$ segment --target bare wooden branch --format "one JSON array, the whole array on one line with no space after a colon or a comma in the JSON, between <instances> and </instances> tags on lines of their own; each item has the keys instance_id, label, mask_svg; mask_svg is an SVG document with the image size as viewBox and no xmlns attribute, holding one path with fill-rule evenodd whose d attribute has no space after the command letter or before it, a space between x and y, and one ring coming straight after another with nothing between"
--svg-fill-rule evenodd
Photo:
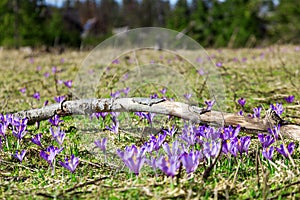
<instances>
[{"instance_id":1,"label":"bare wooden branch","mask_svg":"<svg viewBox=\"0 0 300 200\"><path fill-rule=\"evenodd\" d=\"M216 111L208 111L205 109L179 102L174 102L163 99L138 98L96 99L85 99L69 101L65 101L59 104L53 104L42 108L23 111L13 114L20 118L28 118L28 123L32 124L38 121L47 120L56 114L60 116L81 115L86 115L99 112L150 112L160 114L175 116L199 124L207 124L217 126L229 125L234 126L240 125L243 131L251 133L267 132L268 128L272 128L275 124L271 121L265 118L264 119L252 118L246 116L242 116L232 113L227 113ZM288 137L296 140L300 139L300 126L292 124L281 125L281 130L284 137Z\"/></svg>"}]
</instances>

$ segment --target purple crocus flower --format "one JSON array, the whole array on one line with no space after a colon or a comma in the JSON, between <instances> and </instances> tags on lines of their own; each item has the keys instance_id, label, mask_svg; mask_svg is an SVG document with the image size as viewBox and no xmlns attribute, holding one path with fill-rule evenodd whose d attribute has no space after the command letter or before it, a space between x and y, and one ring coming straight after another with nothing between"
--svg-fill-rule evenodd
<instances>
[{"instance_id":1,"label":"purple crocus flower","mask_svg":"<svg viewBox=\"0 0 300 200\"><path fill-rule=\"evenodd\" d=\"M243 116L243 111L241 109L237 114L241 116Z\"/></svg>"},{"instance_id":2,"label":"purple crocus flower","mask_svg":"<svg viewBox=\"0 0 300 200\"><path fill-rule=\"evenodd\" d=\"M26 88L24 87L19 90L23 95L26 91Z\"/></svg>"},{"instance_id":3,"label":"purple crocus flower","mask_svg":"<svg viewBox=\"0 0 300 200\"><path fill-rule=\"evenodd\" d=\"M69 88L73 87L72 86L72 80L66 80L68 81L64 81L64 85Z\"/></svg>"},{"instance_id":4,"label":"purple crocus flower","mask_svg":"<svg viewBox=\"0 0 300 200\"><path fill-rule=\"evenodd\" d=\"M240 154L241 156L243 152L247 152L245 153L248 154L248 150L251 143L251 137L249 136L245 136L243 137L239 138L241 139L236 138L237 142L237 148Z\"/></svg>"},{"instance_id":5,"label":"purple crocus flower","mask_svg":"<svg viewBox=\"0 0 300 200\"><path fill-rule=\"evenodd\" d=\"M165 157L161 156L158 160L158 165L161 170L168 176L174 177L176 174L176 173L180 166L180 162L179 162L178 158L172 157Z\"/></svg>"},{"instance_id":6,"label":"purple crocus flower","mask_svg":"<svg viewBox=\"0 0 300 200\"><path fill-rule=\"evenodd\" d=\"M45 74L44 72L44 77L47 78L51 75L49 74L51 73L47 72Z\"/></svg>"},{"instance_id":7,"label":"purple crocus flower","mask_svg":"<svg viewBox=\"0 0 300 200\"><path fill-rule=\"evenodd\" d=\"M166 88L162 88L162 89L158 91L163 95L165 95L167 91L167 89Z\"/></svg>"},{"instance_id":8,"label":"purple crocus flower","mask_svg":"<svg viewBox=\"0 0 300 200\"><path fill-rule=\"evenodd\" d=\"M47 100L46 100L43 105L44 107L48 105L49 101Z\"/></svg>"},{"instance_id":9,"label":"purple crocus flower","mask_svg":"<svg viewBox=\"0 0 300 200\"><path fill-rule=\"evenodd\" d=\"M199 164L203 159L204 158L201 152L199 151L194 151L192 150L188 153L184 152L181 157L181 161L183 165L186 170L187 174L189 174L195 171L197 168Z\"/></svg>"},{"instance_id":10,"label":"purple crocus flower","mask_svg":"<svg viewBox=\"0 0 300 200\"><path fill-rule=\"evenodd\" d=\"M117 59L113 60L112 64L119 64L121 62Z\"/></svg>"},{"instance_id":11,"label":"purple crocus flower","mask_svg":"<svg viewBox=\"0 0 300 200\"><path fill-rule=\"evenodd\" d=\"M263 148L267 148L268 147L275 142L275 141L272 135L268 135L260 134L259 132L258 137L258 138L260 142L261 143Z\"/></svg>"},{"instance_id":12,"label":"purple crocus flower","mask_svg":"<svg viewBox=\"0 0 300 200\"><path fill-rule=\"evenodd\" d=\"M72 173L74 173L79 163L79 158L76 157L72 154L70 159L69 160L66 156L65 161L65 162L60 161L59 164L70 171Z\"/></svg>"},{"instance_id":13,"label":"purple crocus flower","mask_svg":"<svg viewBox=\"0 0 300 200\"><path fill-rule=\"evenodd\" d=\"M4 123L6 122L0 122L0 135L2 135L5 139L6 137L6 131L7 127Z\"/></svg>"},{"instance_id":14,"label":"purple crocus flower","mask_svg":"<svg viewBox=\"0 0 300 200\"><path fill-rule=\"evenodd\" d=\"M151 100L152 99L154 99L158 98L158 97L157 93L152 94L154 95L150 95Z\"/></svg>"},{"instance_id":15,"label":"purple crocus flower","mask_svg":"<svg viewBox=\"0 0 300 200\"><path fill-rule=\"evenodd\" d=\"M236 125L238 126L235 128L234 128L231 126L229 126L222 129L224 130L221 130L220 138L224 140L226 140L237 137L240 131L240 127L241 129L240 125Z\"/></svg>"},{"instance_id":16,"label":"purple crocus flower","mask_svg":"<svg viewBox=\"0 0 300 200\"><path fill-rule=\"evenodd\" d=\"M274 128L273 129L269 128L268 127L268 132L277 140L279 136L280 132L280 124L277 125L279 126L274 126Z\"/></svg>"},{"instance_id":17,"label":"purple crocus flower","mask_svg":"<svg viewBox=\"0 0 300 200\"><path fill-rule=\"evenodd\" d=\"M107 112L101 112L100 115L101 116L104 121L105 119L108 114Z\"/></svg>"},{"instance_id":18,"label":"purple crocus flower","mask_svg":"<svg viewBox=\"0 0 300 200\"><path fill-rule=\"evenodd\" d=\"M175 127L175 125L173 125L171 129L169 126L167 130L164 129L162 130L163 132L171 137L173 137L177 130Z\"/></svg>"},{"instance_id":19,"label":"purple crocus flower","mask_svg":"<svg viewBox=\"0 0 300 200\"><path fill-rule=\"evenodd\" d=\"M16 158L21 162L22 162L26 153L26 150L23 150L19 152L17 149L16 152L14 155L15 159Z\"/></svg>"},{"instance_id":20,"label":"purple crocus flower","mask_svg":"<svg viewBox=\"0 0 300 200\"><path fill-rule=\"evenodd\" d=\"M141 146L144 147L147 152L152 153L150 152L154 151L154 149L155 145L156 145L154 141L148 141L150 142L146 142Z\"/></svg>"},{"instance_id":21,"label":"purple crocus flower","mask_svg":"<svg viewBox=\"0 0 300 200\"><path fill-rule=\"evenodd\" d=\"M143 113L144 112L135 112L134 114L138 116L141 120L142 119L144 118Z\"/></svg>"},{"instance_id":22,"label":"purple crocus flower","mask_svg":"<svg viewBox=\"0 0 300 200\"><path fill-rule=\"evenodd\" d=\"M219 130L215 130L213 127L209 127L201 126L197 129L197 134L207 139L208 140L212 140L214 141L220 138L220 132Z\"/></svg>"},{"instance_id":23,"label":"purple crocus flower","mask_svg":"<svg viewBox=\"0 0 300 200\"><path fill-rule=\"evenodd\" d=\"M129 75L130 74L126 73L122 76L122 79L120 80L124 81L128 79Z\"/></svg>"},{"instance_id":24,"label":"purple crocus flower","mask_svg":"<svg viewBox=\"0 0 300 200\"><path fill-rule=\"evenodd\" d=\"M186 141L188 145L193 145L197 142L199 138L196 133L196 131L194 131L193 127L186 127L186 125L182 131L182 133L179 137L184 141Z\"/></svg>"},{"instance_id":25,"label":"purple crocus flower","mask_svg":"<svg viewBox=\"0 0 300 200\"><path fill-rule=\"evenodd\" d=\"M146 159L145 156L145 152L146 152L144 147L140 148L140 149L138 148L134 145L130 146L126 146L124 151L122 151L119 149L117 150L117 154L122 160L127 167L137 176L138 176L143 165Z\"/></svg>"},{"instance_id":26,"label":"purple crocus flower","mask_svg":"<svg viewBox=\"0 0 300 200\"><path fill-rule=\"evenodd\" d=\"M218 152L219 152L220 146L221 146L220 143L219 143L215 141L210 141L212 142L206 142L204 143L203 154L204 154L206 158L212 158L216 157Z\"/></svg>"},{"instance_id":27,"label":"purple crocus flower","mask_svg":"<svg viewBox=\"0 0 300 200\"><path fill-rule=\"evenodd\" d=\"M155 113L148 112L144 112L141 114L145 117L143 118L146 118L149 124L152 124L155 114Z\"/></svg>"},{"instance_id":28,"label":"purple crocus flower","mask_svg":"<svg viewBox=\"0 0 300 200\"><path fill-rule=\"evenodd\" d=\"M120 96L121 92L119 91L114 92L116 93L112 93L109 95L113 98L118 98Z\"/></svg>"},{"instance_id":29,"label":"purple crocus flower","mask_svg":"<svg viewBox=\"0 0 300 200\"><path fill-rule=\"evenodd\" d=\"M172 157L179 158L182 153L182 149L180 148L179 143L176 139L170 146L167 142L164 142L162 145L162 146L165 152L167 153L168 157Z\"/></svg>"},{"instance_id":30,"label":"purple crocus flower","mask_svg":"<svg viewBox=\"0 0 300 200\"><path fill-rule=\"evenodd\" d=\"M54 74L58 72L57 67L58 66L53 66L52 69L52 73Z\"/></svg>"},{"instance_id":31,"label":"purple crocus flower","mask_svg":"<svg viewBox=\"0 0 300 200\"><path fill-rule=\"evenodd\" d=\"M120 112L110 112L110 113L112 117L113 122L116 123L115 120L117 120L117 118L120 114Z\"/></svg>"},{"instance_id":32,"label":"purple crocus flower","mask_svg":"<svg viewBox=\"0 0 300 200\"><path fill-rule=\"evenodd\" d=\"M53 126L58 126L60 122L63 122L63 120L60 120L60 116L56 115L53 116L55 117L50 118L49 121Z\"/></svg>"},{"instance_id":33,"label":"purple crocus flower","mask_svg":"<svg viewBox=\"0 0 300 200\"><path fill-rule=\"evenodd\" d=\"M287 149L288 153L287 153L285 149L283 144L281 144L279 148L276 147L277 152L278 152L284 156L284 157L288 157L288 154L289 152L290 156L293 152L295 147L295 145L292 141L287 147L286 149Z\"/></svg>"},{"instance_id":34,"label":"purple crocus flower","mask_svg":"<svg viewBox=\"0 0 300 200\"><path fill-rule=\"evenodd\" d=\"M56 140L59 144L61 146L64 140L65 136L65 132L61 131L57 134L59 135L55 138Z\"/></svg>"},{"instance_id":35,"label":"purple crocus flower","mask_svg":"<svg viewBox=\"0 0 300 200\"><path fill-rule=\"evenodd\" d=\"M43 158L45 160L52 166L54 160L57 154L59 154L63 149L64 148L60 148L60 149L56 147L52 146L48 146L50 147L47 147L46 151L42 150L41 150L40 154L41 158Z\"/></svg>"},{"instance_id":36,"label":"purple crocus flower","mask_svg":"<svg viewBox=\"0 0 300 200\"><path fill-rule=\"evenodd\" d=\"M52 126L51 128L50 126L49 130L53 138L57 137L58 135L59 130L60 132L60 127L57 127L55 131Z\"/></svg>"},{"instance_id":37,"label":"purple crocus flower","mask_svg":"<svg viewBox=\"0 0 300 200\"><path fill-rule=\"evenodd\" d=\"M0 120L2 121L3 125L8 126L10 124L14 124L14 118L12 114L6 114L5 116L1 114L0 115Z\"/></svg>"},{"instance_id":38,"label":"purple crocus flower","mask_svg":"<svg viewBox=\"0 0 300 200\"><path fill-rule=\"evenodd\" d=\"M203 59L201 57L197 57L196 60L196 62L201 63L203 62Z\"/></svg>"},{"instance_id":39,"label":"purple crocus flower","mask_svg":"<svg viewBox=\"0 0 300 200\"><path fill-rule=\"evenodd\" d=\"M95 140L94 143L96 146L97 147L103 151L105 154L106 150L107 142L107 138L103 138L102 140Z\"/></svg>"},{"instance_id":40,"label":"purple crocus flower","mask_svg":"<svg viewBox=\"0 0 300 200\"><path fill-rule=\"evenodd\" d=\"M166 133L162 134L159 133L157 136L151 135L151 136L148 142L143 145L146 147L147 152L152 152L153 150L158 151L165 140L166 136Z\"/></svg>"},{"instance_id":41,"label":"purple crocus flower","mask_svg":"<svg viewBox=\"0 0 300 200\"><path fill-rule=\"evenodd\" d=\"M20 140L24 137L27 132L26 130L27 126L28 119L27 118L19 120L18 118L15 118L13 122L13 125L14 127L12 132L15 137L19 140Z\"/></svg>"},{"instance_id":42,"label":"purple crocus flower","mask_svg":"<svg viewBox=\"0 0 300 200\"><path fill-rule=\"evenodd\" d=\"M65 96L56 96L58 97L54 97L54 99L57 103L61 103L64 99L65 101Z\"/></svg>"},{"instance_id":43,"label":"purple crocus flower","mask_svg":"<svg viewBox=\"0 0 300 200\"><path fill-rule=\"evenodd\" d=\"M57 127L56 130L52 130L54 129L51 127L49 128L50 132L55 140L60 144L58 145L62 145L63 142L65 137L65 132L61 130L60 131L60 127Z\"/></svg>"},{"instance_id":44,"label":"purple crocus flower","mask_svg":"<svg viewBox=\"0 0 300 200\"><path fill-rule=\"evenodd\" d=\"M285 99L287 103L292 103L294 100L294 96L290 95L292 96L289 96L285 98L283 99Z\"/></svg>"},{"instance_id":45,"label":"purple crocus flower","mask_svg":"<svg viewBox=\"0 0 300 200\"><path fill-rule=\"evenodd\" d=\"M119 132L119 123L116 117L114 115L112 118L113 123L112 123L111 127L107 126L106 125L106 129L107 129L116 134L120 133Z\"/></svg>"},{"instance_id":46,"label":"purple crocus flower","mask_svg":"<svg viewBox=\"0 0 300 200\"><path fill-rule=\"evenodd\" d=\"M192 94L185 94L183 95L188 101L192 96Z\"/></svg>"},{"instance_id":47,"label":"purple crocus flower","mask_svg":"<svg viewBox=\"0 0 300 200\"><path fill-rule=\"evenodd\" d=\"M41 140L42 135L43 134L39 133L35 135L31 140L33 143L41 147L42 147Z\"/></svg>"},{"instance_id":48,"label":"purple crocus flower","mask_svg":"<svg viewBox=\"0 0 300 200\"><path fill-rule=\"evenodd\" d=\"M202 76L202 75L206 74L204 70L201 68L197 70L197 73Z\"/></svg>"},{"instance_id":49,"label":"purple crocus flower","mask_svg":"<svg viewBox=\"0 0 300 200\"><path fill-rule=\"evenodd\" d=\"M124 96L128 96L129 92L130 92L130 88L128 87L125 88L121 91L126 95Z\"/></svg>"},{"instance_id":50,"label":"purple crocus flower","mask_svg":"<svg viewBox=\"0 0 300 200\"><path fill-rule=\"evenodd\" d=\"M232 139L223 140L222 145L223 143L222 148L222 152L225 154L229 154L229 153L236 157L238 151L237 146L237 142L236 138L232 138Z\"/></svg>"},{"instance_id":51,"label":"purple crocus flower","mask_svg":"<svg viewBox=\"0 0 300 200\"><path fill-rule=\"evenodd\" d=\"M272 160L274 149L274 148L272 145L271 147L263 148L262 154L266 159L271 160Z\"/></svg>"},{"instance_id":52,"label":"purple crocus flower","mask_svg":"<svg viewBox=\"0 0 300 200\"><path fill-rule=\"evenodd\" d=\"M32 96L34 98L38 100L40 100L40 93L39 92L35 92Z\"/></svg>"},{"instance_id":53,"label":"purple crocus flower","mask_svg":"<svg viewBox=\"0 0 300 200\"><path fill-rule=\"evenodd\" d=\"M253 108L254 113L253 116L253 117L260 118L261 113L262 109L262 107L260 106L256 108Z\"/></svg>"},{"instance_id":54,"label":"purple crocus flower","mask_svg":"<svg viewBox=\"0 0 300 200\"><path fill-rule=\"evenodd\" d=\"M206 110L209 111L211 110L215 102L214 100L210 101L205 101L206 106L207 104Z\"/></svg>"},{"instance_id":55,"label":"purple crocus flower","mask_svg":"<svg viewBox=\"0 0 300 200\"><path fill-rule=\"evenodd\" d=\"M240 104L243 108L244 107L246 103L246 99L242 98L238 99L239 106Z\"/></svg>"},{"instance_id":56,"label":"purple crocus flower","mask_svg":"<svg viewBox=\"0 0 300 200\"><path fill-rule=\"evenodd\" d=\"M34 59L35 58L31 57L30 56L29 61L31 64L34 64Z\"/></svg>"},{"instance_id":57,"label":"purple crocus flower","mask_svg":"<svg viewBox=\"0 0 300 200\"><path fill-rule=\"evenodd\" d=\"M159 163L157 157L153 156L150 156L150 158L145 160L146 163L150 166L151 166L154 171L156 171L157 168L159 168Z\"/></svg>"},{"instance_id":58,"label":"purple crocus flower","mask_svg":"<svg viewBox=\"0 0 300 200\"><path fill-rule=\"evenodd\" d=\"M235 62L239 62L239 60L236 56L235 59L234 57L232 61Z\"/></svg>"},{"instance_id":59,"label":"purple crocus flower","mask_svg":"<svg viewBox=\"0 0 300 200\"><path fill-rule=\"evenodd\" d=\"M270 108L276 112L279 116L283 113L284 110L282 104L278 103L273 103L275 104L271 104L270 107Z\"/></svg>"},{"instance_id":60,"label":"purple crocus flower","mask_svg":"<svg viewBox=\"0 0 300 200\"><path fill-rule=\"evenodd\" d=\"M221 62L217 62L216 65L218 67L222 67L223 65L223 63Z\"/></svg>"},{"instance_id":61,"label":"purple crocus flower","mask_svg":"<svg viewBox=\"0 0 300 200\"><path fill-rule=\"evenodd\" d=\"M92 120L93 117L97 117L95 118L100 119L100 117L101 117L103 121L104 121L106 117L108 114L107 112L99 112L97 113L92 113L90 116Z\"/></svg>"}]
</instances>

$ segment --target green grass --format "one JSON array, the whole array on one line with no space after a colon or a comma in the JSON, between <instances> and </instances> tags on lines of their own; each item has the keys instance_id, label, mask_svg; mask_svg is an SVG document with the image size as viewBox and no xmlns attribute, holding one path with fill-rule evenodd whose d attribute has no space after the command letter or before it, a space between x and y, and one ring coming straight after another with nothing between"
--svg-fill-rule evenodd
<instances>
[{"instance_id":1,"label":"green grass","mask_svg":"<svg viewBox=\"0 0 300 200\"><path fill-rule=\"evenodd\" d=\"M41 121L40 127L30 126L27 134L20 144L23 149L28 149L24 160L21 164L11 155L16 151L15 137L9 136L9 150L3 143L3 149L0 153L0 198L15 199L43 199L47 198L76 199L96 198L103 199L146 199L169 198L180 199L190 198L211 199L217 197L221 199L252 199L273 198L277 199L300 198L298 181L299 171L299 143L296 141L296 150L292 157L296 166L292 166L291 162L276 153L271 163L265 160L261 155L261 147L257 148L258 140L252 140L248 155L243 157L243 161L237 158L224 156L216 164L207 180L203 180L202 176L207 165L202 164L192 176L188 177L183 170L180 175L176 176L172 179L165 176L161 171L157 169L157 177L150 167L145 166L137 178L126 169L117 158L110 157L105 161L103 155L93 149L93 141L98 138L108 137L110 142L109 147L111 151L135 143L140 146L147 140L144 135L150 135L144 127L149 127L146 121L139 121L135 114L120 114L120 136L115 135L104 128L112 122L108 119L104 121L94 119L90 122L89 117L65 117L61 127L67 134L64 144L65 149L57 157L57 161L74 154L80 158L80 163L74 174L61 167L56 162L55 175L51 174L52 170L46 162L39 157L40 148L29 141L35 133L43 133L42 142L45 147L51 144L59 145L51 137L49 131L50 123ZM222 49L221 53L214 49L207 50L210 55L215 55L212 60L216 63L223 62L223 68L215 68L219 71L225 90L224 112L238 112L240 108L236 101L243 96L247 101L244 111L252 114L252 108L262 105L265 111L269 108L269 104L277 102L283 103L285 110L283 115L285 119L300 124L299 112L300 86L299 72L300 68L299 52L295 51L293 46L273 46L268 48L254 49ZM57 66L61 72L57 74L57 80L75 80L82 61L89 53L69 51L61 55L41 54L34 54L34 64L29 62L29 57L22 52L10 50L3 50L0 54L0 73L4 75L0 82L0 90L1 114L34 108L42 107L45 100L54 103L53 96L68 95L68 89L62 85L55 84L55 79L51 71L52 66ZM121 64L113 67L98 83L98 97L108 97L110 93L138 83L145 79L130 77L127 81L122 81L122 75L133 70L125 54L120 59ZM203 86L205 80L201 78L195 79L195 70L186 61L176 58L170 65L186 77L188 86L196 95L189 103L195 103L204 106L204 100L211 98L208 88ZM131 95L147 97L154 92L158 92L167 83L171 86L167 95L179 100L185 101L183 97L176 95L176 90L183 83L169 78L162 85L142 82ZM172 55L162 52L165 59L161 62L155 53L145 51L139 59L141 65L148 65L144 60L152 59L167 66L167 59L173 59ZM166 127L175 123L180 127L182 123L178 118L168 121L166 117L157 116L152 128ZM295 100L293 104L287 104L282 98L289 95L295 95ZM40 101L33 99L32 94L38 90L42 96ZM233 62L235 56L240 60L247 57L247 62ZM25 95L19 92L21 87L27 87ZM47 72L51 73L48 79L42 75ZM42 71L37 72L35 67L42 66ZM261 53L265 53L264 58L260 57ZM62 58L66 59L64 63L60 62Z\"/></svg>"}]
</instances>

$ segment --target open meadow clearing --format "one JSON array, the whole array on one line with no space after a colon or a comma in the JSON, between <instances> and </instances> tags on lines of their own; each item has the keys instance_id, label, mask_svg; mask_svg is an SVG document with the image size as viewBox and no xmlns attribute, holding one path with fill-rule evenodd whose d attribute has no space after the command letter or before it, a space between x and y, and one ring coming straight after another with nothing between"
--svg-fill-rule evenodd
<instances>
[{"instance_id":1,"label":"open meadow clearing","mask_svg":"<svg viewBox=\"0 0 300 200\"><path fill-rule=\"evenodd\" d=\"M90 83L88 78L83 81L78 78L84 59L90 55L88 51L81 52L69 49L62 54L48 53L36 50L30 53L19 50L11 50L1 49L0 54L0 106L2 114L0 120L0 199L46 199L50 198L69 199L87 199L91 198L106 199L208 199L216 198L225 199L273 199L300 198L299 171L300 162L299 143L295 138L282 137L280 130L280 123L261 133L248 131L239 126L214 127L213 124L192 124L177 117L146 112L127 112L95 113L88 116L69 116L59 117L59 113L54 113L51 119L29 125L25 119L19 119L6 113L15 113L19 111L45 107L55 103L78 99L85 95L76 96ZM90 80L99 80L95 93L87 98L109 98L140 97L178 101L203 108L210 112L220 103L221 111L251 118L263 119L269 109L274 110L276 114L289 123L300 124L300 47L287 45L283 46L274 45L269 47L248 49L207 49L207 56L195 57L200 66L203 60L211 60L213 71L217 72L220 79L211 81L208 86L205 71L192 68L184 58L169 52L141 50L135 58L130 51L116 59L108 66L102 66L106 71L100 76L95 69L100 66L92 66L86 71L85 78L94 77ZM219 88L218 83L225 89L221 102L214 102L211 88ZM187 82L175 73L163 70L156 73L150 68L154 64L168 66L188 80ZM139 77L131 63L138 63L146 69ZM157 85L143 80L144 76L156 80Z\"/></svg>"}]
</instances>

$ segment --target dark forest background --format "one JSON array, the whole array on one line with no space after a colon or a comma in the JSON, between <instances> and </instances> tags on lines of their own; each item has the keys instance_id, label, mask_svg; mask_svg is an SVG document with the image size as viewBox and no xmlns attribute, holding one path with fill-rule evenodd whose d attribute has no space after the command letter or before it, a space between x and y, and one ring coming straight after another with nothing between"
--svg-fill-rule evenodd
<instances>
[{"instance_id":1,"label":"dark forest background","mask_svg":"<svg viewBox=\"0 0 300 200\"><path fill-rule=\"evenodd\" d=\"M205 47L251 47L279 43L300 43L300 1L290 0L193 0L179 0L173 5L167 0L124 0L120 1L112 0L64 0L61 7L49 5L43 0L0 0L0 46L11 47L30 46L34 47L47 46L51 47L62 46L68 47L93 46L115 33L133 28L154 26L170 28L185 33L193 38Z\"/></svg>"}]
</instances>

